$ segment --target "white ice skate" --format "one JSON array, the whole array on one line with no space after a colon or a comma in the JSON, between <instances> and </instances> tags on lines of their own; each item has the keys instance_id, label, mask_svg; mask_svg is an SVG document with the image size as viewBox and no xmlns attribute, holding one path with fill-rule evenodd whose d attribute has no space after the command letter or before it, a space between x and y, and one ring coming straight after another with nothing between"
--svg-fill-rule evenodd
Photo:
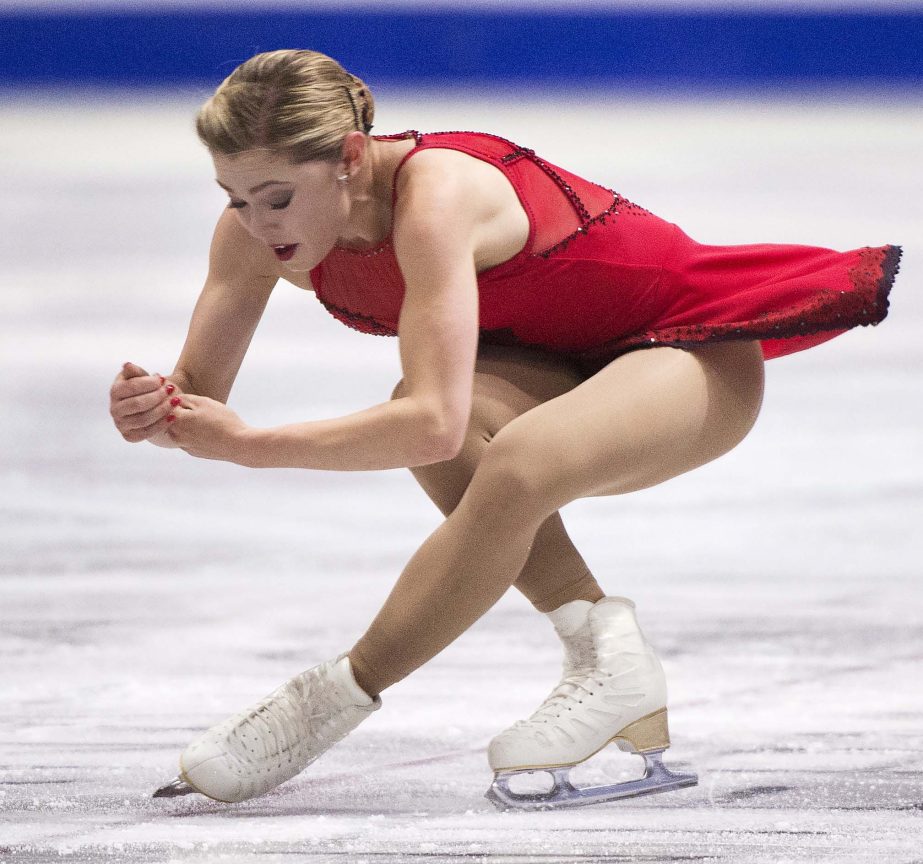
<instances>
[{"instance_id":1,"label":"white ice skate","mask_svg":"<svg viewBox=\"0 0 923 864\"><path fill-rule=\"evenodd\" d=\"M296 676L246 711L231 717L203 733L184 750L180 757L180 775L171 783L156 791L153 797L170 797L198 792L221 802L238 802L261 795L296 775L382 705L379 696L373 700L359 687L353 676L348 658L345 654Z\"/></svg>"},{"instance_id":2,"label":"white ice skate","mask_svg":"<svg viewBox=\"0 0 923 864\"><path fill-rule=\"evenodd\" d=\"M588 601L574 601L549 614L565 646L564 674L561 682L529 719L518 722L494 738L488 747L488 761L496 776L485 796L501 809L550 809L601 802L696 785L697 775L672 772L662 764L662 752L670 746L667 720L665 676L659 660L637 625L633 601L610 596L592 604ZM590 758L611 741L624 751L640 754L645 760L645 774L641 779L605 786L578 789L568 778L573 766ZM520 793L510 789L510 778L539 770L552 774L553 787L546 793Z\"/></svg>"}]
</instances>

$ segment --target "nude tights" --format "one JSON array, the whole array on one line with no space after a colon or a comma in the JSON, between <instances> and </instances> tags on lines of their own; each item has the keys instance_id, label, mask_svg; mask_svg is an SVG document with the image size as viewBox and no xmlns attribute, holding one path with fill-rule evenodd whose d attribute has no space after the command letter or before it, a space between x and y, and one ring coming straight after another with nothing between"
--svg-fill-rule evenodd
<instances>
[{"instance_id":1,"label":"nude tights","mask_svg":"<svg viewBox=\"0 0 923 864\"><path fill-rule=\"evenodd\" d=\"M448 461L410 469L421 487L446 517L457 507L493 437L511 420L539 404L555 397L577 385L583 378L572 365L541 353L518 349L494 349L487 347L480 351L475 376L471 419L463 447L458 456ZM513 584L541 613L549 612L570 601L580 599L594 601L606 596L567 533L559 513L555 512L542 523L535 535L526 562ZM402 670L416 663L404 661L377 638L379 634L392 633L399 624L386 619L377 621L350 653L357 679L364 680L375 693L404 676ZM456 616L459 604L465 607L463 614L473 616L482 612L483 598L477 591L457 596L451 614ZM443 647L438 639L405 646L400 653L416 656L432 656ZM402 393L400 384L394 393L395 398ZM471 549L471 555L476 561L477 549Z\"/></svg>"},{"instance_id":2,"label":"nude tights","mask_svg":"<svg viewBox=\"0 0 923 864\"><path fill-rule=\"evenodd\" d=\"M579 498L623 494L656 485L721 456L742 440L755 422L763 396L763 358L759 342L727 342L698 346L694 351L663 346L627 353L587 378L565 359L523 349L481 346L475 370L471 419L462 451L453 460L413 469L413 474L446 517L409 560L377 617L349 654L357 682L372 696L411 673L460 636L514 584L541 611L550 611L573 599L597 600L605 595L560 523L559 508Z\"/></svg>"}]
</instances>

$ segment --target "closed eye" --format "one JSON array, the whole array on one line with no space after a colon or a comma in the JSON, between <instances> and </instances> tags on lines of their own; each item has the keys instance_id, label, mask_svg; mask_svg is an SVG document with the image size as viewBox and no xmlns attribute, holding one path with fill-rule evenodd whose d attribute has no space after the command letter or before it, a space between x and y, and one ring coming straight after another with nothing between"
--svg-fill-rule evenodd
<instances>
[{"instance_id":1,"label":"closed eye","mask_svg":"<svg viewBox=\"0 0 923 864\"><path fill-rule=\"evenodd\" d=\"M287 208L290 204L292 199L290 198L282 202L274 203L270 205L270 209L275 210L282 210ZM247 205L246 202L239 202L231 201L228 205L228 209L241 209Z\"/></svg>"}]
</instances>

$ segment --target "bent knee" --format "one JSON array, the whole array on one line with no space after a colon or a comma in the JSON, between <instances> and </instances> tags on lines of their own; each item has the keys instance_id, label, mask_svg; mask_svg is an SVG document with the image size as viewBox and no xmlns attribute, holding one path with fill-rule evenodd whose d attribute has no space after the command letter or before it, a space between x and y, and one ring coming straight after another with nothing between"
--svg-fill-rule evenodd
<instances>
[{"instance_id":1,"label":"bent knee","mask_svg":"<svg viewBox=\"0 0 923 864\"><path fill-rule=\"evenodd\" d=\"M512 517L518 520L527 516L543 517L549 515L565 502L552 473L548 472L527 448L518 445L512 436L506 436L501 432L486 447L473 475L466 494L467 503L478 511L500 521Z\"/></svg>"},{"instance_id":2,"label":"bent knee","mask_svg":"<svg viewBox=\"0 0 923 864\"><path fill-rule=\"evenodd\" d=\"M765 382L764 359L760 342L746 342L739 345L738 362L734 364L731 385L735 398L738 441L743 439L755 425L763 403Z\"/></svg>"},{"instance_id":3,"label":"bent knee","mask_svg":"<svg viewBox=\"0 0 923 864\"><path fill-rule=\"evenodd\" d=\"M724 440L727 450L739 443L754 426L762 406L764 394L764 361L761 345L758 341L735 341L702 346L695 349L695 353L707 371L713 434Z\"/></svg>"}]
</instances>

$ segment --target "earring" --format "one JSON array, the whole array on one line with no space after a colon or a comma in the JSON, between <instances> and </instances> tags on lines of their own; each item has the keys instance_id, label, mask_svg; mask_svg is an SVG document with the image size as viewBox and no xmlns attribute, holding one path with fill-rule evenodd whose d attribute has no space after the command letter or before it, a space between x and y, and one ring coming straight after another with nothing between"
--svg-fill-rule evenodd
<instances>
[{"instance_id":1,"label":"earring","mask_svg":"<svg viewBox=\"0 0 923 864\"><path fill-rule=\"evenodd\" d=\"M337 177L338 181L343 182L348 182L350 176L347 172L347 174L340 175Z\"/></svg>"}]
</instances>

